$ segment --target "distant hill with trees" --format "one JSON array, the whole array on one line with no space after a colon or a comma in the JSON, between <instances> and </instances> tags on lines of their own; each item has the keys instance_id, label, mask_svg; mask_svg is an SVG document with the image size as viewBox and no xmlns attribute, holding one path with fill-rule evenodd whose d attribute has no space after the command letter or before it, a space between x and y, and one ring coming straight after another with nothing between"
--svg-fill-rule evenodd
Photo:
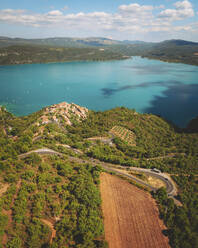
<instances>
[{"instance_id":1,"label":"distant hill with trees","mask_svg":"<svg viewBox=\"0 0 198 248\"><path fill-rule=\"evenodd\" d=\"M63 47L54 47L35 45L15 45L11 46L5 47L0 48L0 65L22 64L45 63L63 62L74 61L96 61L117 60L126 59L126 56L117 51L113 51L107 48L103 49L104 48L88 47L84 48L70 47L67 48Z\"/></svg>"},{"instance_id":2,"label":"distant hill with trees","mask_svg":"<svg viewBox=\"0 0 198 248\"><path fill-rule=\"evenodd\" d=\"M127 58L130 56L139 56L170 62L183 63L187 64L198 65L198 43L184 40L171 40L155 43L151 42L135 41L126 40L122 41L99 37L77 38L66 38L62 37L38 39L26 39L18 38L0 37L0 65L11 64L36 63L60 62L81 60L110 60Z\"/></svg>"}]
</instances>

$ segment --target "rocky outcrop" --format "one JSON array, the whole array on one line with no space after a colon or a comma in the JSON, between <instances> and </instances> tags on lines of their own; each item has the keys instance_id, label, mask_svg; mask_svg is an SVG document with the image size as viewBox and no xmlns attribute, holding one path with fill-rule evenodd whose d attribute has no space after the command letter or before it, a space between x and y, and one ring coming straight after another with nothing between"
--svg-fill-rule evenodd
<instances>
[{"instance_id":1,"label":"rocky outcrop","mask_svg":"<svg viewBox=\"0 0 198 248\"><path fill-rule=\"evenodd\" d=\"M75 121L80 121L83 119L87 118L88 110L87 108L79 106L79 105L72 103L71 104L64 102L61 103L52 105L46 108L45 108L43 116L41 116L40 123L41 124L46 124L54 122L59 123L60 123L62 119L67 125L73 125L71 124Z\"/></svg>"}]
</instances>

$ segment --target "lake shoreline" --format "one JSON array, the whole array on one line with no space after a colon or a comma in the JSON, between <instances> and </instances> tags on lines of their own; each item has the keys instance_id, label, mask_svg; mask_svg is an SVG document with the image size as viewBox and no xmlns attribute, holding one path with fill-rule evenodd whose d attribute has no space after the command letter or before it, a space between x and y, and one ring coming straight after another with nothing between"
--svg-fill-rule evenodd
<instances>
[{"instance_id":1,"label":"lake shoreline","mask_svg":"<svg viewBox=\"0 0 198 248\"><path fill-rule=\"evenodd\" d=\"M0 105L5 105L8 110L17 116L25 116L41 109L44 107L64 101L69 102L74 102L79 105L95 111L102 111L111 109L120 106L124 106L130 109L135 109L140 113L150 113L161 116L165 119L169 120L177 126L184 127L194 118L198 115L196 107L198 104L197 93L198 95L198 86L197 82L198 72L195 66L180 64L182 63L168 63L150 59L135 56L130 59L93 62L94 61L81 61L41 64L32 64L16 66L1 66L0 75L1 79L0 86Z\"/></svg>"}]
</instances>

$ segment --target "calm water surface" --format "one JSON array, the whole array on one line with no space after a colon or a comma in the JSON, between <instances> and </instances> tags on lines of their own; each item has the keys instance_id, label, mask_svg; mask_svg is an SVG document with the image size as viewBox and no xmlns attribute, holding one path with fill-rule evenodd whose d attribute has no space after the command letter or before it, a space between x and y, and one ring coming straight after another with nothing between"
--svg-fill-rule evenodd
<instances>
[{"instance_id":1,"label":"calm water surface","mask_svg":"<svg viewBox=\"0 0 198 248\"><path fill-rule=\"evenodd\" d=\"M80 62L45 64L40 64L5 66L0 66L0 105L6 105L8 110L17 115L25 115L36 111L45 106L65 101L75 103L93 110L103 110L110 109L117 106L124 106L135 109L139 112L144 113L146 112L160 115L180 126L184 126L194 117L198 115L198 67L189 65L169 63L153 60L143 59L139 57L135 57L132 59L121 61L97 62Z\"/></svg>"}]
</instances>

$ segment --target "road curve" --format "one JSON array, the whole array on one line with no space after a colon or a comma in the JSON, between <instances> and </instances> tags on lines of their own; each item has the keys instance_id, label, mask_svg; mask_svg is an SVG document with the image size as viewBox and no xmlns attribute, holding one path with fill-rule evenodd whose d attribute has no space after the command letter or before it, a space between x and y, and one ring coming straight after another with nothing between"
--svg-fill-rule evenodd
<instances>
[{"instance_id":1,"label":"road curve","mask_svg":"<svg viewBox=\"0 0 198 248\"><path fill-rule=\"evenodd\" d=\"M131 175L127 174L123 172L121 172L117 170L104 165L101 165L104 169L108 171L113 172L120 175L128 178L131 179L137 183L147 187L153 191L154 191L158 190L154 187L152 187L152 186L137 178Z\"/></svg>"},{"instance_id":2,"label":"road curve","mask_svg":"<svg viewBox=\"0 0 198 248\"><path fill-rule=\"evenodd\" d=\"M142 172L146 174L157 178L164 182L166 186L167 194L172 195L176 195L177 193L177 189L174 184L172 180L169 175L162 173L157 173L153 171L151 170L153 169L148 169L133 167L132 167L129 169L136 171Z\"/></svg>"},{"instance_id":3,"label":"road curve","mask_svg":"<svg viewBox=\"0 0 198 248\"><path fill-rule=\"evenodd\" d=\"M44 154L51 154L60 155L64 155L60 153L48 148L41 148L39 149L33 150L23 154L18 155L19 158L23 158L33 153Z\"/></svg>"},{"instance_id":4,"label":"road curve","mask_svg":"<svg viewBox=\"0 0 198 248\"><path fill-rule=\"evenodd\" d=\"M137 178L133 176L119 171L115 169L118 165L102 162L100 160L94 159L82 159L74 157L70 157L69 156L70 160L76 161L82 163L91 163L94 165L99 165L103 167L106 170L128 178L133 180L137 183L147 187L153 191L157 191L157 188L153 187L140 179ZM173 182L169 176L164 174L165 173L158 173L154 172L150 169L146 169L135 167L129 167L130 169L135 171L139 171L157 178L161 180L165 183L166 187L167 194L171 197L173 197L177 195L177 190ZM23 158L31 154L31 153L46 154L51 154L64 156L64 154L60 153L48 148L41 148L39 149L33 150L23 154L21 154L17 157L22 158Z\"/></svg>"}]
</instances>

